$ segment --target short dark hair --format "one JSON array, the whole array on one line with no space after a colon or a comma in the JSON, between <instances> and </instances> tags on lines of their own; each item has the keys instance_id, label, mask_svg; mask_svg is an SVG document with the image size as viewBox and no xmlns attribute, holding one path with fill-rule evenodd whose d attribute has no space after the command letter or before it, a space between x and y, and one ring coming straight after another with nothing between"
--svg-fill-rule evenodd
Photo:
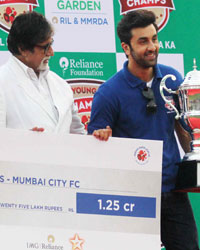
<instances>
[{"instance_id":1,"label":"short dark hair","mask_svg":"<svg viewBox=\"0 0 200 250\"><path fill-rule=\"evenodd\" d=\"M28 50L33 51L36 44L41 43L45 41L50 38L53 33L53 29L51 25L43 15L39 13L35 12L28 12L21 14L16 17L12 25L8 36L7 43L8 49L12 54L16 55L20 55L19 48L23 50Z\"/></svg>"},{"instance_id":2,"label":"short dark hair","mask_svg":"<svg viewBox=\"0 0 200 250\"><path fill-rule=\"evenodd\" d=\"M158 28L156 22L156 17L154 13L154 12L142 9L143 10L138 10L129 12L125 15L123 17L117 26L117 33L119 38L121 42L125 42L126 44L130 45L130 41L132 37L131 30L134 28L141 28L146 27L151 24L153 24L157 32L158 30Z\"/></svg>"}]
</instances>

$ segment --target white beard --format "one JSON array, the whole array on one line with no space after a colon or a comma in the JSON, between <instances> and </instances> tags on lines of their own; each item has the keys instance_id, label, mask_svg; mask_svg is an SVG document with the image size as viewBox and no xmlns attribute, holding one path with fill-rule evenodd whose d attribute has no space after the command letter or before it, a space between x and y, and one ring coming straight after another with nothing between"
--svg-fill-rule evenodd
<instances>
[{"instance_id":1,"label":"white beard","mask_svg":"<svg viewBox=\"0 0 200 250\"><path fill-rule=\"evenodd\" d=\"M49 67L48 63L44 63L45 60L49 60L51 58L48 57L47 57L43 58L43 59L38 67L39 72L40 71L44 71L48 69L49 69Z\"/></svg>"}]
</instances>

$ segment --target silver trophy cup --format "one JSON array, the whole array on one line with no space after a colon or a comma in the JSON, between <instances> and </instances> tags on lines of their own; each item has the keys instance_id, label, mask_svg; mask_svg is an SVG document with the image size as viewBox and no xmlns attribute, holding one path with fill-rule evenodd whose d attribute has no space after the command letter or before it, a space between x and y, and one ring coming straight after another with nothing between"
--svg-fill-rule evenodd
<instances>
[{"instance_id":1,"label":"silver trophy cup","mask_svg":"<svg viewBox=\"0 0 200 250\"><path fill-rule=\"evenodd\" d=\"M165 102L173 108L176 112L176 119L183 117L185 122L191 128L193 138L192 143L192 151L184 155L183 161L179 164L178 181L177 189L184 189L190 192L200 192L200 71L197 70L196 61L194 58L193 71L188 72L183 82L177 91L173 91L167 87L165 83L168 78L170 78L175 81L176 77L173 75L166 75L161 81L160 87L160 91L161 95ZM170 93L178 94L181 112L179 113L175 106L170 102L172 101L167 100L164 94L164 89Z\"/></svg>"}]
</instances>

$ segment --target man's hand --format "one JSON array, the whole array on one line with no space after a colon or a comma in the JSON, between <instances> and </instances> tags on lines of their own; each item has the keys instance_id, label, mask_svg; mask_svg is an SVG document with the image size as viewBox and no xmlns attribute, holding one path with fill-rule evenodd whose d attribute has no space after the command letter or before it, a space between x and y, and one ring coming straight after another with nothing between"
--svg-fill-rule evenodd
<instances>
[{"instance_id":1,"label":"man's hand","mask_svg":"<svg viewBox=\"0 0 200 250\"><path fill-rule=\"evenodd\" d=\"M112 136L112 128L111 130L110 126L106 126L106 127L107 128L103 129L94 130L92 135L96 137L98 139L103 141L107 141L109 138L110 137Z\"/></svg>"},{"instance_id":2,"label":"man's hand","mask_svg":"<svg viewBox=\"0 0 200 250\"><path fill-rule=\"evenodd\" d=\"M35 127L31 129L31 131L42 132L44 132L44 128L41 128Z\"/></svg>"},{"instance_id":3,"label":"man's hand","mask_svg":"<svg viewBox=\"0 0 200 250\"><path fill-rule=\"evenodd\" d=\"M179 140L181 146L185 153L190 152L191 152L191 145L190 145L192 140L191 135L183 128L178 120L175 120L175 130Z\"/></svg>"}]
</instances>

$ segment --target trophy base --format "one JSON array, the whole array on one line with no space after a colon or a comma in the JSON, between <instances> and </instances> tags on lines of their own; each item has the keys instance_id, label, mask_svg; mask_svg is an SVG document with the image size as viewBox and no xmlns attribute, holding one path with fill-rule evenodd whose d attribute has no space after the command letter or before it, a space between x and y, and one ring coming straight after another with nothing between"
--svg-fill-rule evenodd
<instances>
[{"instance_id":1,"label":"trophy base","mask_svg":"<svg viewBox=\"0 0 200 250\"><path fill-rule=\"evenodd\" d=\"M200 160L185 160L187 161L183 161L178 164L179 166L176 182L175 190L173 191L190 192L200 193Z\"/></svg>"}]
</instances>

